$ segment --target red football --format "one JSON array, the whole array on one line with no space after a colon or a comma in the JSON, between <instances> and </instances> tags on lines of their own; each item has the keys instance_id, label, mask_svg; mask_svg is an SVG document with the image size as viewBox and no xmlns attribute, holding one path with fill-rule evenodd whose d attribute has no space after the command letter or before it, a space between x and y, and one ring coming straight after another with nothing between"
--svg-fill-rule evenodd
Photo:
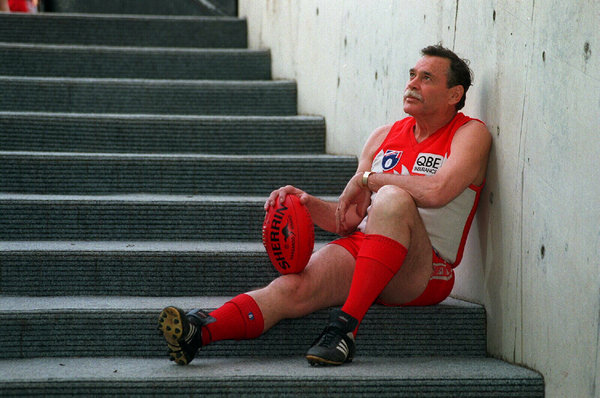
<instances>
[{"instance_id":1,"label":"red football","mask_svg":"<svg viewBox=\"0 0 600 398\"><path fill-rule=\"evenodd\" d=\"M314 247L314 225L307 209L295 195L287 195L283 203L277 202L275 206L271 206L266 213L262 230L262 241L273 265L281 274L298 273L302 271L308 263Z\"/></svg>"}]
</instances>

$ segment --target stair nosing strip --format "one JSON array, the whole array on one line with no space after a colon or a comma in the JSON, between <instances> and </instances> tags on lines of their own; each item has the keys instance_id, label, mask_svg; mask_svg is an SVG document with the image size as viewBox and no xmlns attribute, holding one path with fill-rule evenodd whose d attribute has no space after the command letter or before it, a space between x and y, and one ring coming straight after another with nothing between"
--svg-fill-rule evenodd
<instances>
[{"instance_id":1,"label":"stair nosing strip","mask_svg":"<svg viewBox=\"0 0 600 398\"><path fill-rule=\"evenodd\" d=\"M155 47L143 46L145 47L129 46L101 45L93 44L88 45L82 44L62 44L6 42L0 41L0 49L29 49L66 50L71 50L97 52L147 53L160 52L172 53L207 54L237 54L239 53L257 55L266 55L270 54L270 50L265 48L263 49L237 48L221 48L201 47L197 48L187 47Z\"/></svg>"},{"instance_id":2,"label":"stair nosing strip","mask_svg":"<svg viewBox=\"0 0 600 398\"><path fill-rule=\"evenodd\" d=\"M220 303L224 303L233 297L228 295L221 296L195 296L173 297L164 296L158 297L136 296L32 296L0 296L0 303L3 303L1 313L26 312L65 311L75 310L84 311L122 310L127 311L133 310L140 311L148 311L159 310L168 305L193 306L203 305L216 308ZM437 310L444 310L473 311L474 316L478 316L483 309L481 305L475 304L449 297L437 306ZM401 308L376 305L382 311L405 311L412 312L419 311L420 307L407 307Z\"/></svg>"},{"instance_id":3,"label":"stair nosing strip","mask_svg":"<svg viewBox=\"0 0 600 398\"><path fill-rule=\"evenodd\" d=\"M26 111L4 111L0 110L0 117L44 117L57 118L80 119L99 119L150 120L215 121L233 121L237 122L256 121L304 121L325 122L325 117L318 115L233 115L229 116L225 115L193 115L169 114L117 113L84 113L76 112L72 113L66 112L48 112Z\"/></svg>"},{"instance_id":4,"label":"stair nosing strip","mask_svg":"<svg viewBox=\"0 0 600 398\"><path fill-rule=\"evenodd\" d=\"M0 151L0 156L9 157L26 157L49 158L78 159L129 159L182 160L188 159L193 160L216 160L223 159L223 155L219 154L201 153L140 153L117 153L95 152L52 152L30 151ZM283 158L287 160L307 160L311 159L336 161L341 160L349 161L356 160L356 156L346 155L335 155L319 153L309 154L307 154L244 154L236 155L236 160L240 161L249 160L269 160L273 161Z\"/></svg>"},{"instance_id":5,"label":"stair nosing strip","mask_svg":"<svg viewBox=\"0 0 600 398\"><path fill-rule=\"evenodd\" d=\"M110 201L111 202L165 202L169 203L198 202L214 201L235 203L244 202L265 202L267 196L258 196L254 195L250 196L240 195L183 195L153 194L128 194L106 195L58 195L36 194L4 193L0 193L0 201L62 201L69 202L73 201L86 202ZM324 200L337 200L337 196L325 195L319 197Z\"/></svg>"},{"instance_id":6,"label":"stair nosing strip","mask_svg":"<svg viewBox=\"0 0 600 398\"><path fill-rule=\"evenodd\" d=\"M163 21L196 21L200 22L205 21L230 22L245 23L248 21L245 17L227 16L209 16L161 15L135 14L117 14L73 13L29 13L7 14L5 17L16 19L18 18L43 19L69 19L73 18L86 19L109 20L138 21L142 20Z\"/></svg>"},{"instance_id":7,"label":"stair nosing strip","mask_svg":"<svg viewBox=\"0 0 600 398\"><path fill-rule=\"evenodd\" d=\"M141 83L158 86L167 84L174 86L192 86L196 85L217 86L245 86L249 87L280 86L286 87L289 86L296 86L296 81L292 79L250 80L229 80L207 79L151 79L143 78L139 79L131 78L107 78L85 77L50 77L28 76L20 76L0 75L0 83L5 82L34 82L63 83L67 82L80 83L105 83L130 84Z\"/></svg>"},{"instance_id":8,"label":"stair nosing strip","mask_svg":"<svg viewBox=\"0 0 600 398\"><path fill-rule=\"evenodd\" d=\"M0 241L0 253L8 254L13 253L92 253L96 252L105 253L121 253L125 252L138 253L151 253L155 254L166 253L198 253L231 252L241 252L255 254L265 252L262 242L240 241L184 241L147 241L123 240L121 241ZM315 242L315 249L325 246L326 242Z\"/></svg>"}]
</instances>

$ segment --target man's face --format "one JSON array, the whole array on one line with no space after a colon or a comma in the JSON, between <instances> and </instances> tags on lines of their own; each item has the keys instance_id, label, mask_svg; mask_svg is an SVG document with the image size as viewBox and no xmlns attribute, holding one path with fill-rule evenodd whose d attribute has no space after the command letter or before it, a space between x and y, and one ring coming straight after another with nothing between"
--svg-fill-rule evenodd
<instances>
[{"instance_id":1,"label":"man's face","mask_svg":"<svg viewBox=\"0 0 600 398\"><path fill-rule=\"evenodd\" d=\"M441 57L429 56L423 56L409 72L409 80L407 84L404 97L403 108L406 113L415 116L424 116L446 110L451 100L451 89L447 88L447 75L450 64L450 60Z\"/></svg>"}]
</instances>

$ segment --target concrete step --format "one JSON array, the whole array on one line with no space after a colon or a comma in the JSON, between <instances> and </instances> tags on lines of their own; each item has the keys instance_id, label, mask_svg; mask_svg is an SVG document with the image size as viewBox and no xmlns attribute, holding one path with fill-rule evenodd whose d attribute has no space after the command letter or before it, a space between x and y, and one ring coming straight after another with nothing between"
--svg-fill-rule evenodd
<instances>
[{"instance_id":1,"label":"concrete step","mask_svg":"<svg viewBox=\"0 0 600 398\"><path fill-rule=\"evenodd\" d=\"M233 295L266 285L279 274L271 264L261 242L167 242L163 241L145 242L124 241L94 242L73 241L69 242L38 241L12 242L2 241L0 247L0 293L8 295L46 296L88 296L92 295L149 296L156 297L173 295L182 296L191 296L201 293L205 295Z\"/></svg>"},{"instance_id":2,"label":"concrete step","mask_svg":"<svg viewBox=\"0 0 600 398\"><path fill-rule=\"evenodd\" d=\"M275 189L288 184L319 194L330 195L341 193L358 166L355 156L313 155L259 155L131 154L104 154L29 152L10 152L0 151L0 191L42 194L106 194L139 192L162 194L229 194L262 195L266 196Z\"/></svg>"},{"instance_id":3,"label":"concrete step","mask_svg":"<svg viewBox=\"0 0 600 398\"><path fill-rule=\"evenodd\" d=\"M220 15L237 16L237 0L172 0L168 1L160 0L44 0L44 11L49 12L72 13L126 14L147 15Z\"/></svg>"},{"instance_id":4,"label":"concrete step","mask_svg":"<svg viewBox=\"0 0 600 398\"><path fill-rule=\"evenodd\" d=\"M156 298L136 297L22 297L0 296L0 339L3 349L0 355L2 359L39 357L94 356L165 357L166 345L157 328L158 315L164 306L175 305L185 310L196 308L211 310L224 304L231 297L160 297ZM396 308L374 305L363 320L357 338L357 357L370 356L398 357L405 356L485 356L485 312L481 306L452 299L448 299L437 306ZM302 356L328 322L328 310L321 310L302 318L282 321L259 338L245 341L221 341L203 348L201 357L265 357L270 358L292 355Z\"/></svg>"},{"instance_id":5,"label":"concrete step","mask_svg":"<svg viewBox=\"0 0 600 398\"><path fill-rule=\"evenodd\" d=\"M287 116L296 115L296 84L292 81L221 81L199 80L178 80L75 78L43 78L0 76L0 108L7 111L66 112L80 113L161 114L198 115L202 114L223 115Z\"/></svg>"},{"instance_id":6,"label":"concrete step","mask_svg":"<svg viewBox=\"0 0 600 398\"><path fill-rule=\"evenodd\" d=\"M357 357L353 363L340 367L310 367L303 358L294 356L278 358L202 358L184 368L160 359L107 358L54 358L0 361L0 372L4 375L0 383L0 392L4 396L45 396L49 394L109 396L191 395L214 396L319 396L362 397L369 395L411 398L419 396L480 398L493 397L544 397L543 379L538 373L490 358L445 358L436 356L413 358Z\"/></svg>"},{"instance_id":7,"label":"concrete step","mask_svg":"<svg viewBox=\"0 0 600 398\"><path fill-rule=\"evenodd\" d=\"M97 46L0 43L0 75L47 77L94 77L103 78L176 79L267 80L271 79L270 66L270 52L265 50L229 49L200 49Z\"/></svg>"},{"instance_id":8,"label":"concrete step","mask_svg":"<svg viewBox=\"0 0 600 398\"><path fill-rule=\"evenodd\" d=\"M153 241L162 240L181 240L240 241L261 242L264 213L263 206L267 196L184 196L162 195L129 195L83 196L0 194L0 240L7 241L42 240L98 240L102 241L131 240ZM316 241L332 240L336 236L315 228ZM327 200L334 200L334 197L323 196Z\"/></svg>"},{"instance_id":9,"label":"concrete step","mask_svg":"<svg viewBox=\"0 0 600 398\"><path fill-rule=\"evenodd\" d=\"M186 153L243 154L305 154L325 153L325 120L321 117L306 116L268 117L238 116L195 116L92 114L0 112L0 147L7 151L28 151L142 153Z\"/></svg>"},{"instance_id":10,"label":"concrete step","mask_svg":"<svg viewBox=\"0 0 600 398\"><path fill-rule=\"evenodd\" d=\"M143 16L41 13L40 14L2 13L0 17L0 37L3 42L18 43L91 45L142 47L181 47L204 48L247 48L247 24L245 20L229 17L162 16Z\"/></svg>"}]
</instances>

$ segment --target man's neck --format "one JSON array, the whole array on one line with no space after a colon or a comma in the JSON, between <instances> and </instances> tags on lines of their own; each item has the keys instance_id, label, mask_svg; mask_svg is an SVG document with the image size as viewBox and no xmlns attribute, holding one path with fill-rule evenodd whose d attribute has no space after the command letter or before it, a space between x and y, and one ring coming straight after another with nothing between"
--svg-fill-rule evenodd
<instances>
[{"instance_id":1,"label":"man's neck","mask_svg":"<svg viewBox=\"0 0 600 398\"><path fill-rule=\"evenodd\" d=\"M414 135L417 142L419 143L423 141L433 134L438 130L449 123L454 117L458 113L455 111L453 112L449 112L439 116L432 116L430 115L421 117L417 116L412 116L415 118L416 122L414 129Z\"/></svg>"}]
</instances>

